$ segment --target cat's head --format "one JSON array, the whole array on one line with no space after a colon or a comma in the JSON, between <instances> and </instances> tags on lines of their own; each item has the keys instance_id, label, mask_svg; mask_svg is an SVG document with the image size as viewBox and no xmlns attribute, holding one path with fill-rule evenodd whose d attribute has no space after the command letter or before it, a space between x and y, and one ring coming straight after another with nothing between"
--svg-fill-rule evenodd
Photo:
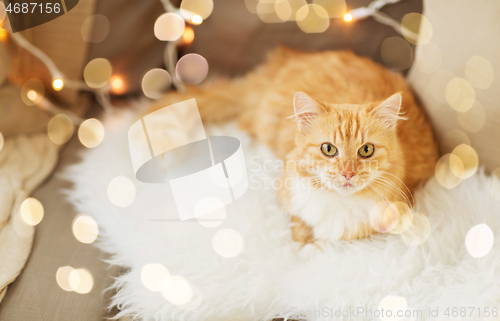
<instances>
[{"instance_id":1,"label":"cat's head","mask_svg":"<svg viewBox=\"0 0 500 321\"><path fill-rule=\"evenodd\" d=\"M370 186L373 188L376 182L384 179L393 168L401 165L401 154L397 136L396 124L402 118L399 114L402 98L400 92L389 97L384 101L360 105L338 104L331 104L316 101L303 92L296 92L294 99L295 117L298 129L296 136L296 150L293 158L300 163L299 171L314 184L337 192L343 195L350 195L365 189Z\"/></svg>"}]
</instances>

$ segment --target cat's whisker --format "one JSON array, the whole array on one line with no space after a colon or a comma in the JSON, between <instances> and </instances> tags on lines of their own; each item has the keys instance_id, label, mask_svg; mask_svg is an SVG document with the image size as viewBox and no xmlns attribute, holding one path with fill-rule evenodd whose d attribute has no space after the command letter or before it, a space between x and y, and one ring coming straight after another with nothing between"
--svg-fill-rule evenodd
<instances>
[{"instance_id":1,"label":"cat's whisker","mask_svg":"<svg viewBox=\"0 0 500 321\"><path fill-rule=\"evenodd\" d=\"M390 188L394 191L398 193L399 194L394 194L393 192L389 191L393 196L398 196L398 195L403 198L409 207L412 207L412 204L410 200L406 194L398 187L392 182L388 180L385 180L381 178L375 178L374 180L386 187Z\"/></svg>"},{"instance_id":2,"label":"cat's whisker","mask_svg":"<svg viewBox=\"0 0 500 321\"><path fill-rule=\"evenodd\" d=\"M390 175L395 178L399 180L401 182L408 192L412 200L413 203L414 201L414 199L412 194L410 190L407 186L400 178L393 174L383 171L378 171L381 173L385 174Z\"/></svg>"}]
</instances>

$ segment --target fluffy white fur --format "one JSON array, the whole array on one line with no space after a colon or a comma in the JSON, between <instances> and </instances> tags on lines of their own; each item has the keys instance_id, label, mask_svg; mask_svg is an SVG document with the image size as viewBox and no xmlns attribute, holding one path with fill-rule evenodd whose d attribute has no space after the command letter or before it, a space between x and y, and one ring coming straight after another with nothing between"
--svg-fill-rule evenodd
<instances>
[{"instance_id":1,"label":"fluffy white fur","mask_svg":"<svg viewBox=\"0 0 500 321\"><path fill-rule=\"evenodd\" d=\"M196 222L158 222L151 219L176 218L175 207L168 186L142 183L134 179L127 143L127 133L131 115L120 114L106 120L106 138L99 147L82 152L82 161L66 169L65 176L75 184L68 196L79 212L91 214L100 226L99 247L112 255L109 262L127 269L116 281L117 292L112 303L121 309L120 315L130 315L139 320L268 320L294 309L308 311L325 308L342 309L361 307L375 310L386 295L405 297L409 307L416 309L441 307L440 314L447 307L491 307L500 302L500 246L497 240L490 253L482 258L473 258L466 250L465 239L470 227L486 222L498 239L500 235L500 203L488 193L488 177L480 171L452 190L446 190L433 179L416 195L417 203L416 210L427 215L431 225L431 233L426 242L419 246L408 246L399 235L377 235L369 239L347 242L336 242L322 251L313 246L300 247L292 241L287 216L277 204L277 191L270 185L281 173L266 172L260 164L275 157L267 148L254 142L232 124L211 133L231 135L242 140L251 186L243 197L226 208L226 220L219 227L207 228ZM158 262L164 264L172 275L182 275L194 290L193 300L182 306L171 305L160 293L148 291L142 284L140 277L141 269L145 264ZM244 238L244 249L237 257L229 258L220 257L212 247L212 236L221 228L236 229ZM135 183L137 194L133 203L124 209L110 203L107 194L108 183L118 175L127 176ZM317 320L329 318L316 315L309 318ZM326 233L335 226L329 226L321 233ZM361 316L356 320L371 319ZM500 184L496 178L491 184Z\"/></svg>"},{"instance_id":2,"label":"fluffy white fur","mask_svg":"<svg viewBox=\"0 0 500 321\"><path fill-rule=\"evenodd\" d=\"M377 203L374 200L358 198L339 194L323 189L312 189L304 180L294 176L291 181L291 193L290 204L291 212L302 219L307 225L315 227L314 231L314 237L320 240L338 241L343 235L345 230L357 230L359 222L369 223L369 213Z\"/></svg>"}]
</instances>

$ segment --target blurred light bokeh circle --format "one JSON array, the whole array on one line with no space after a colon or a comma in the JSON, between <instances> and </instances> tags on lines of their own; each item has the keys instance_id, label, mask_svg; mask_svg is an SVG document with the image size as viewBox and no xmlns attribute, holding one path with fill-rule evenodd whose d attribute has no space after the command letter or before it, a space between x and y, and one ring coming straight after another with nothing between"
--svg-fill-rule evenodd
<instances>
[{"instance_id":1,"label":"blurred light bokeh circle","mask_svg":"<svg viewBox=\"0 0 500 321\"><path fill-rule=\"evenodd\" d=\"M104 87L109 81L112 76L112 68L110 63L107 59L103 58L97 58L90 61L85 67L83 76L85 81L88 86L95 89Z\"/></svg>"},{"instance_id":2,"label":"blurred light bokeh circle","mask_svg":"<svg viewBox=\"0 0 500 321\"><path fill-rule=\"evenodd\" d=\"M99 229L97 224L93 218L88 215L84 214L78 214L74 219L72 225L72 230L74 235L76 239L82 243L86 244L90 244L94 242L97 238Z\"/></svg>"},{"instance_id":3,"label":"blurred light bokeh circle","mask_svg":"<svg viewBox=\"0 0 500 321\"><path fill-rule=\"evenodd\" d=\"M382 42L381 49L381 57L385 65L389 68L395 70L403 70L407 69L411 66L413 59L413 50L408 42L404 39L400 37L388 37Z\"/></svg>"},{"instance_id":4,"label":"blurred light bokeh circle","mask_svg":"<svg viewBox=\"0 0 500 321\"><path fill-rule=\"evenodd\" d=\"M180 15L173 13L166 13L158 17L154 25L154 33L157 38L162 41L175 41L181 37L183 33L185 28L185 24L184 20Z\"/></svg>"},{"instance_id":5,"label":"blurred light bokeh circle","mask_svg":"<svg viewBox=\"0 0 500 321\"><path fill-rule=\"evenodd\" d=\"M324 8L330 18L339 18L343 17L346 13L347 9L346 8L346 4L345 0L313 0L312 2Z\"/></svg>"},{"instance_id":6,"label":"blurred light bokeh circle","mask_svg":"<svg viewBox=\"0 0 500 321\"><path fill-rule=\"evenodd\" d=\"M180 13L186 20L191 20L194 15L198 15L204 20L209 17L213 10L214 5L213 0L182 0L180 7Z\"/></svg>"},{"instance_id":7,"label":"blurred light bokeh circle","mask_svg":"<svg viewBox=\"0 0 500 321\"><path fill-rule=\"evenodd\" d=\"M433 32L432 25L428 18L419 13L413 12L405 15L401 22L401 30L403 35L407 41L415 45L420 45L424 44L429 43L432 38Z\"/></svg>"},{"instance_id":8,"label":"blurred light bokeh circle","mask_svg":"<svg viewBox=\"0 0 500 321\"><path fill-rule=\"evenodd\" d=\"M105 15L99 14L95 14L86 18L83 22L81 28L81 35L84 41L94 43L99 43L106 39L109 33L110 29L110 24L109 20Z\"/></svg>"},{"instance_id":9,"label":"blurred light bokeh circle","mask_svg":"<svg viewBox=\"0 0 500 321\"><path fill-rule=\"evenodd\" d=\"M144 93L148 98L155 99L161 98L163 94L169 90L172 84L172 80L170 74L164 69L157 68L148 71L143 77L141 85Z\"/></svg>"},{"instance_id":10,"label":"blurred light bokeh circle","mask_svg":"<svg viewBox=\"0 0 500 321\"><path fill-rule=\"evenodd\" d=\"M51 141L58 145L65 144L72 136L74 132L74 125L70 117L65 114L58 114L52 118L49 122L47 128L48 137L49 137Z\"/></svg>"},{"instance_id":11,"label":"blurred light bokeh circle","mask_svg":"<svg viewBox=\"0 0 500 321\"><path fill-rule=\"evenodd\" d=\"M104 138L105 133L104 128L101 122L95 118L91 118L84 121L80 126L78 130L78 137L80 141L85 147L89 148L93 148L97 146L101 143Z\"/></svg>"},{"instance_id":12,"label":"blurred light bokeh circle","mask_svg":"<svg viewBox=\"0 0 500 321\"><path fill-rule=\"evenodd\" d=\"M22 202L20 208L20 216L23 222L29 225L34 226L38 224L42 221L44 214L44 207L38 199L31 197L29 197Z\"/></svg>"},{"instance_id":13,"label":"blurred light bokeh circle","mask_svg":"<svg viewBox=\"0 0 500 321\"><path fill-rule=\"evenodd\" d=\"M480 56L472 56L467 62L465 68L465 73L467 81L475 88L484 90L489 88L492 83L494 79L494 73L492 64L485 58Z\"/></svg>"},{"instance_id":14,"label":"blurred light bokeh circle","mask_svg":"<svg viewBox=\"0 0 500 321\"><path fill-rule=\"evenodd\" d=\"M35 105L41 102L44 97L45 92L45 88L40 80L35 78L33 78L26 81L23 85L21 89L21 98L26 105L31 106Z\"/></svg>"},{"instance_id":15,"label":"blurred light bokeh circle","mask_svg":"<svg viewBox=\"0 0 500 321\"><path fill-rule=\"evenodd\" d=\"M330 20L327 11L322 7L316 4L307 4L299 9L296 14L296 18L297 24L302 31L306 33L322 33L328 29Z\"/></svg>"},{"instance_id":16,"label":"blurred light bokeh circle","mask_svg":"<svg viewBox=\"0 0 500 321\"><path fill-rule=\"evenodd\" d=\"M187 54L179 59L177 63L176 70L176 75L179 80L186 84L191 85L195 85L201 83L206 77L208 73L208 64L205 58L198 54Z\"/></svg>"}]
</instances>

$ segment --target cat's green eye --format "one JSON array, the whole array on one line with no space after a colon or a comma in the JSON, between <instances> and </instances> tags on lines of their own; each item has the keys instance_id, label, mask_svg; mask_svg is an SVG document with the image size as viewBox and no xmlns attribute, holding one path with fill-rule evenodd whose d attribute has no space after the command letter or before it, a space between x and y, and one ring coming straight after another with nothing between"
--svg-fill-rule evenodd
<instances>
[{"instance_id":1,"label":"cat's green eye","mask_svg":"<svg viewBox=\"0 0 500 321\"><path fill-rule=\"evenodd\" d=\"M337 153L337 148L333 145L329 143L323 143L321 146L321 150L326 156L331 157L335 156Z\"/></svg>"},{"instance_id":2,"label":"cat's green eye","mask_svg":"<svg viewBox=\"0 0 500 321\"><path fill-rule=\"evenodd\" d=\"M368 144L363 145L358 151L359 155L362 157L367 158L372 156L374 152L375 148L373 144L368 143Z\"/></svg>"}]
</instances>

